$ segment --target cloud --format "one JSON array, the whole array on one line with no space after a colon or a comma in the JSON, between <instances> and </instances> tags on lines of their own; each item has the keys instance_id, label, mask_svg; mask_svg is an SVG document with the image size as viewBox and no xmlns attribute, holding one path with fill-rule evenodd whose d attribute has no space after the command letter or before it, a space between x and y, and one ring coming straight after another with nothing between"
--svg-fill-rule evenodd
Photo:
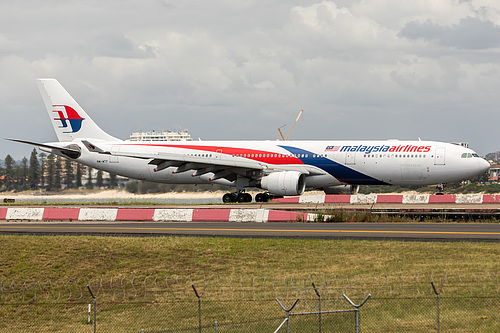
<instances>
[{"instance_id":1,"label":"cloud","mask_svg":"<svg viewBox=\"0 0 500 333\"><path fill-rule=\"evenodd\" d=\"M106 32L102 33L98 33L87 40L86 44L91 49L93 49L91 56L96 57L105 56L103 57L122 58L147 58L155 56L154 47L147 45L136 45L129 39L125 37L122 33L114 32Z\"/></svg>"},{"instance_id":2,"label":"cloud","mask_svg":"<svg viewBox=\"0 0 500 333\"><path fill-rule=\"evenodd\" d=\"M481 152L491 151L496 144L487 134L496 131L494 125L500 121L498 113L500 77L499 45L500 5L486 0L456 1L343 0L333 1L240 2L188 0L180 2L156 1L64 1L47 0L42 2L0 2L0 130L6 136L49 141L55 138L34 81L38 77L56 77L100 125L116 137L127 138L131 131L187 127L193 136L205 139L272 139L278 136L277 127L293 120L300 109L304 109L304 120L294 130L294 139L346 139L423 138L447 141L467 140ZM0 157L20 148L14 144L0 142ZM456 131L477 122L477 119L488 119L480 130Z\"/></svg>"},{"instance_id":3,"label":"cloud","mask_svg":"<svg viewBox=\"0 0 500 333\"><path fill-rule=\"evenodd\" d=\"M408 22L401 31L401 36L414 40L419 39L437 42L446 47L455 47L461 49L471 49L476 50L483 49L496 48L500 46L500 26L490 21L485 21L479 18L469 17L460 20L459 24L450 26L441 26L433 23L429 20L422 23L416 22Z\"/></svg>"}]
</instances>

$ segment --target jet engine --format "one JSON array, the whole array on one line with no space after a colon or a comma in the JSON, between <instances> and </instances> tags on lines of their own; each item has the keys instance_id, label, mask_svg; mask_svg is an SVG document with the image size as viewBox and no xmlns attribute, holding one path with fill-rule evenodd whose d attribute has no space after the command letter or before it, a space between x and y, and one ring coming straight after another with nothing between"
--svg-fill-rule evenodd
<instances>
[{"instance_id":1,"label":"jet engine","mask_svg":"<svg viewBox=\"0 0 500 333\"><path fill-rule=\"evenodd\" d=\"M306 184L305 181L305 175L297 171L283 171L279 172L275 172L263 177L260 182L261 187L266 190L268 190L271 194L281 196L297 195L301 195L304 193Z\"/></svg>"}]
</instances>

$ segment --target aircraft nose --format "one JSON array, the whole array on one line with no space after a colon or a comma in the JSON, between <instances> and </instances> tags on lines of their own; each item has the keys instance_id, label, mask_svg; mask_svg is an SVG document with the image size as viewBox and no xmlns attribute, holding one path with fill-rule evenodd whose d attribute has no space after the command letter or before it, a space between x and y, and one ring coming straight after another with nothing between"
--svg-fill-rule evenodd
<instances>
[{"instance_id":1,"label":"aircraft nose","mask_svg":"<svg viewBox=\"0 0 500 333\"><path fill-rule=\"evenodd\" d=\"M481 172L482 173L487 171L490 167L490 163L486 160L482 158L478 160L478 168Z\"/></svg>"}]
</instances>

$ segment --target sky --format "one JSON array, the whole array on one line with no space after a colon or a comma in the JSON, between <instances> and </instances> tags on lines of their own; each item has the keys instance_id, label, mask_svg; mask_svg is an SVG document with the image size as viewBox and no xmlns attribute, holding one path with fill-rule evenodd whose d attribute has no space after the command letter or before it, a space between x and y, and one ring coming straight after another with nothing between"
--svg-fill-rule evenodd
<instances>
[{"instance_id":1,"label":"sky","mask_svg":"<svg viewBox=\"0 0 500 333\"><path fill-rule=\"evenodd\" d=\"M278 128L287 134L300 110L305 111L290 137L295 140L390 139L418 139L450 142L465 141L481 155L500 150L500 111L500 2L488 0L424 0L246 1L212 0L79 1L28 0L0 2L0 132L0 159L10 154L17 159L30 155L32 147L6 141L2 138L15 138L41 142L57 140L36 85L35 78L56 78L103 129L113 136L125 139L134 131L188 129L193 139L212 140L274 140L279 137Z\"/></svg>"}]
</instances>

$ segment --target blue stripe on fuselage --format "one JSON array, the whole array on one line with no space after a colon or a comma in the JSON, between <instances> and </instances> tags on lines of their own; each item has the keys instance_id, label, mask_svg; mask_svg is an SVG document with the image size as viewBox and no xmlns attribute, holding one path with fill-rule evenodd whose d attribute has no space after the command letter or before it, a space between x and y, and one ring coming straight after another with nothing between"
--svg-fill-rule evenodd
<instances>
[{"instance_id":1,"label":"blue stripe on fuselage","mask_svg":"<svg viewBox=\"0 0 500 333\"><path fill-rule=\"evenodd\" d=\"M339 180L348 184L357 185L391 185L389 184L359 172L325 157L313 157L315 154L309 151L298 148L289 146L280 146L296 156L306 155L308 157L297 157L305 164L315 166L323 170Z\"/></svg>"}]
</instances>

